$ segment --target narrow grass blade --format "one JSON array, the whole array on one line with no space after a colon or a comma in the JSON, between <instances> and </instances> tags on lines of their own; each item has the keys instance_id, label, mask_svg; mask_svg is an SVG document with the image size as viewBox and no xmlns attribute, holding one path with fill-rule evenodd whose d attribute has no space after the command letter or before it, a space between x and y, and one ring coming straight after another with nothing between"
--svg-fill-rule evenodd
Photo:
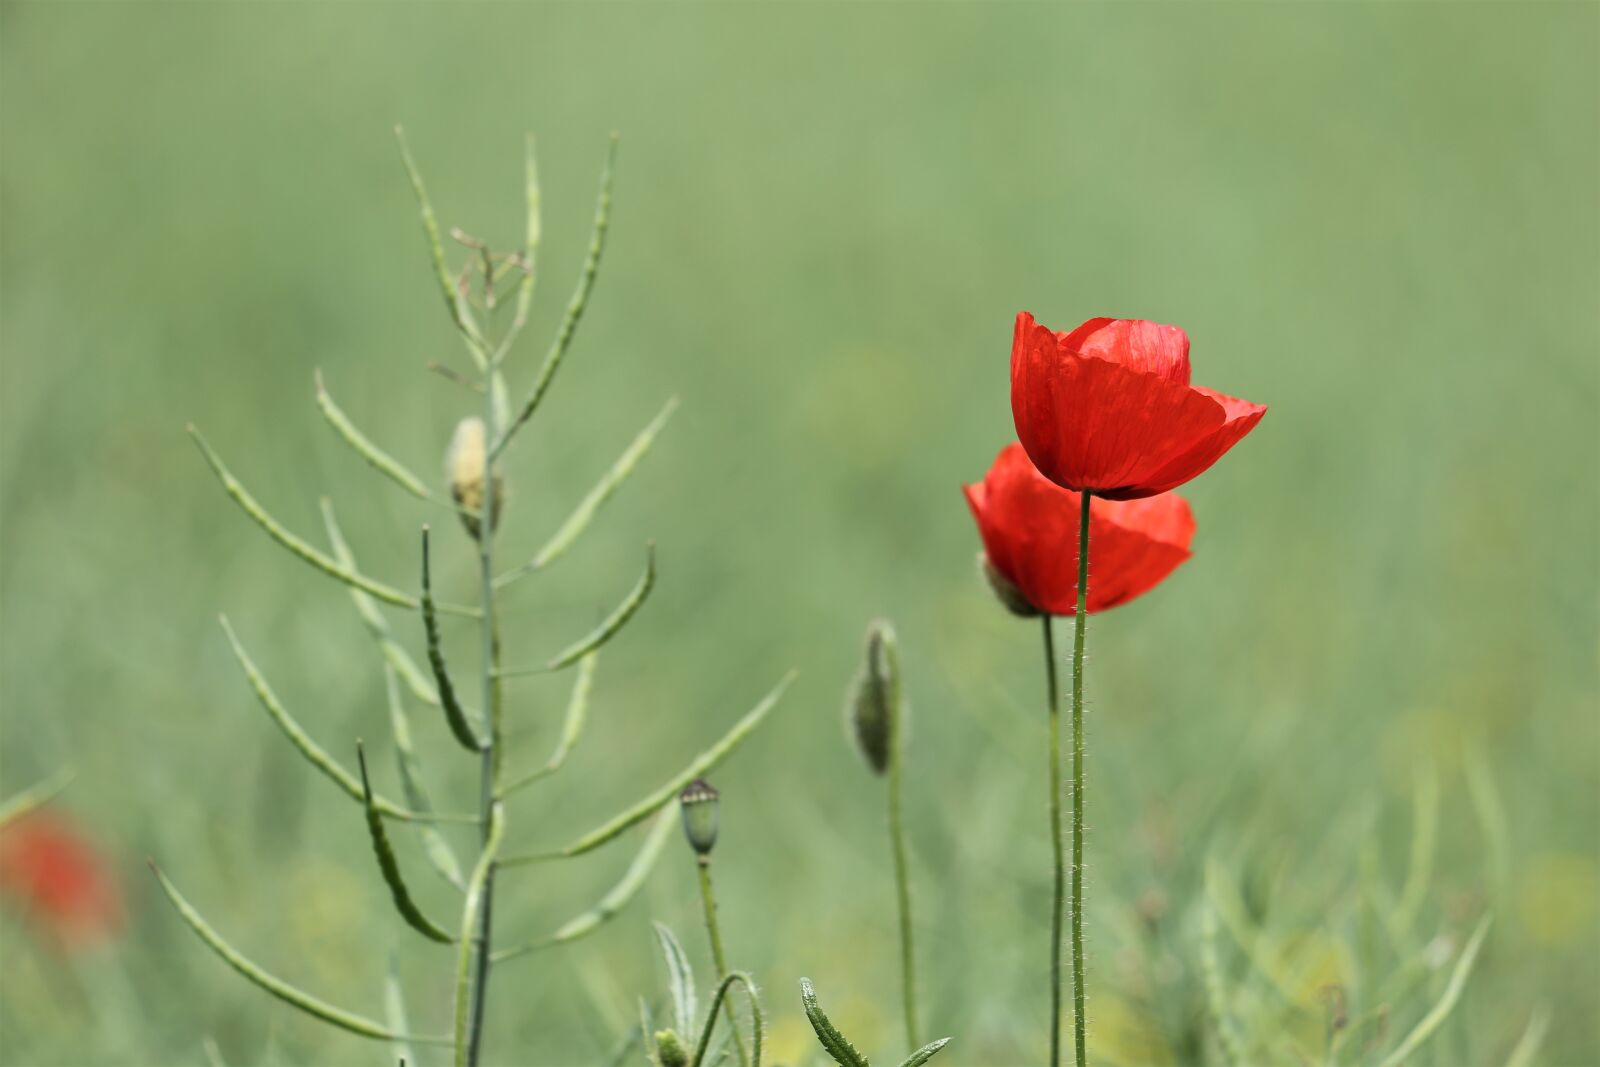
<instances>
[{"instance_id":1,"label":"narrow grass blade","mask_svg":"<svg viewBox=\"0 0 1600 1067\"><path fill-rule=\"evenodd\" d=\"M320 571L387 603L414 609L419 606L417 598L339 565L336 561L321 552L283 526L265 511L234 477L195 426L191 423L187 429L227 492L244 511L275 540L294 554Z\"/></svg>"},{"instance_id":2,"label":"narrow grass blade","mask_svg":"<svg viewBox=\"0 0 1600 1067\"><path fill-rule=\"evenodd\" d=\"M358 742L357 747L367 825L379 867L397 910L410 926L425 937L439 943L450 943L454 940L449 933L426 917L415 902L405 882L384 825L383 819L375 804L362 745Z\"/></svg>"},{"instance_id":3,"label":"narrow grass blade","mask_svg":"<svg viewBox=\"0 0 1600 1067\"><path fill-rule=\"evenodd\" d=\"M638 892L653 869L666 843L677 829L677 822L670 811L661 814L651 828L645 841L620 880L607 892L595 906L568 921L547 938L497 952L492 955L491 962L503 962L532 952L577 940L593 932L623 910Z\"/></svg>"},{"instance_id":4,"label":"narrow grass blade","mask_svg":"<svg viewBox=\"0 0 1600 1067\"><path fill-rule=\"evenodd\" d=\"M559 855L565 857L580 855L604 844L666 805L692 780L701 777L727 757L760 723L778 702L797 674L792 670L753 708L742 718L714 745L697 756L677 775L634 805L573 842L560 851ZM504 861L506 866L548 858L548 854L535 854L521 857L511 857Z\"/></svg>"},{"instance_id":5,"label":"narrow grass blade","mask_svg":"<svg viewBox=\"0 0 1600 1067\"><path fill-rule=\"evenodd\" d=\"M442 1045L450 1043L448 1038L405 1035L372 1020L332 1005L267 972L237 951L218 934L179 892L155 864L151 862L151 868L167 896L183 919L212 950L237 972L267 992L313 1016L349 1032L365 1037L392 1041L404 1040L420 1044Z\"/></svg>"},{"instance_id":6,"label":"narrow grass blade","mask_svg":"<svg viewBox=\"0 0 1600 1067\"><path fill-rule=\"evenodd\" d=\"M1547 1008L1541 1007L1536 1009L1526 1029L1506 1059L1505 1067L1531 1067L1542 1045L1550 1024L1550 1013Z\"/></svg>"},{"instance_id":7,"label":"narrow grass blade","mask_svg":"<svg viewBox=\"0 0 1600 1067\"><path fill-rule=\"evenodd\" d=\"M710 1005L709 1012L690 1067L703 1067L707 1060L710 1042L717 1021L722 1014L720 1010L729 991L735 982L742 984L748 997L752 1018L752 1032L753 1040L752 1067L761 1067L765 1033L764 1015L753 979L747 972L737 971L729 974L719 985Z\"/></svg>"},{"instance_id":8,"label":"narrow grass blade","mask_svg":"<svg viewBox=\"0 0 1600 1067\"><path fill-rule=\"evenodd\" d=\"M409 493L423 500L431 500L432 496L425 484L398 461L374 443L356 427L343 410L335 403L326 389L320 369L314 374L318 406L325 418L342 439L370 465Z\"/></svg>"},{"instance_id":9,"label":"narrow grass blade","mask_svg":"<svg viewBox=\"0 0 1600 1067\"><path fill-rule=\"evenodd\" d=\"M354 799L366 803L361 782L313 740L283 706L240 642L227 617L223 615L219 619L235 656L260 703L296 748L309 762ZM416 814L380 797L374 797L374 803L381 813L390 817L410 819Z\"/></svg>"},{"instance_id":10,"label":"narrow grass blade","mask_svg":"<svg viewBox=\"0 0 1600 1067\"><path fill-rule=\"evenodd\" d=\"M485 888L502 842L504 826L503 810L497 802L491 807L488 832L478 859L468 883L461 919L456 977L454 1035L455 1067L467 1067L471 977L474 951L489 951L489 946L477 944L476 934Z\"/></svg>"},{"instance_id":11,"label":"narrow grass blade","mask_svg":"<svg viewBox=\"0 0 1600 1067\"><path fill-rule=\"evenodd\" d=\"M868 1062L832 1023L818 1003L813 986L808 978L800 978L802 1001L805 1012L824 1050L842 1067L869 1067Z\"/></svg>"},{"instance_id":12,"label":"narrow grass blade","mask_svg":"<svg viewBox=\"0 0 1600 1067\"><path fill-rule=\"evenodd\" d=\"M532 389L513 420L503 431L491 450L490 461L501 453L517 430L529 420L548 390L568 348L585 309L597 275L609 227L613 179L618 138L612 135L601 177L590 245L576 289L569 303L563 320L542 364Z\"/></svg>"},{"instance_id":13,"label":"narrow grass blade","mask_svg":"<svg viewBox=\"0 0 1600 1067\"><path fill-rule=\"evenodd\" d=\"M952 1038L946 1037L929 1043L915 1051L902 1062L900 1067L920 1067L946 1046Z\"/></svg>"},{"instance_id":14,"label":"narrow grass blade","mask_svg":"<svg viewBox=\"0 0 1600 1067\"><path fill-rule=\"evenodd\" d=\"M398 1034L404 1035L410 1030L398 968L398 957L391 951L385 981L385 1018L390 1029ZM402 1037L393 1042L394 1055L400 1064L416 1064L417 1060L408 1040Z\"/></svg>"},{"instance_id":15,"label":"narrow grass blade","mask_svg":"<svg viewBox=\"0 0 1600 1067\"><path fill-rule=\"evenodd\" d=\"M602 622L586 635L563 650L541 667L507 669L499 673L503 677L558 671L577 662L604 645L623 628L645 602L654 586L656 575L654 545L647 549L647 561L645 571L624 599Z\"/></svg>"},{"instance_id":16,"label":"narrow grass blade","mask_svg":"<svg viewBox=\"0 0 1600 1067\"><path fill-rule=\"evenodd\" d=\"M557 530L528 563L496 579L496 588L502 588L519 578L547 566L570 549L587 529L602 506L638 466L678 406L678 401L676 397L670 399L653 420L645 427Z\"/></svg>"},{"instance_id":17,"label":"narrow grass blade","mask_svg":"<svg viewBox=\"0 0 1600 1067\"><path fill-rule=\"evenodd\" d=\"M434 271L447 307L457 327L468 341L468 346L480 368L486 365L486 357L481 348L481 335L471 311L457 286L445 261L439 226L422 178L411 153L402 126L396 125L395 132L403 162L417 199L422 223L428 243Z\"/></svg>"},{"instance_id":18,"label":"narrow grass blade","mask_svg":"<svg viewBox=\"0 0 1600 1067\"><path fill-rule=\"evenodd\" d=\"M473 752L481 751L483 746L472 727L458 699L443 655L440 632L431 591L431 574L429 536L429 528L425 525L422 530L422 590L421 605L426 637L428 658L433 671L437 692L451 732L464 747Z\"/></svg>"},{"instance_id":19,"label":"narrow grass blade","mask_svg":"<svg viewBox=\"0 0 1600 1067\"><path fill-rule=\"evenodd\" d=\"M1492 916L1486 916L1480 923L1456 962L1445 990L1440 999L1416 1026L1382 1062L1380 1067L1399 1067L1437 1030L1454 1008L1459 999L1492 923Z\"/></svg>"},{"instance_id":20,"label":"narrow grass blade","mask_svg":"<svg viewBox=\"0 0 1600 1067\"><path fill-rule=\"evenodd\" d=\"M69 768L62 768L30 787L15 795L0 805L0 829L5 827L48 802L63 791L75 777L75 771Z\"/></svg>"},{"instance_id":21,"label":"narrow grass blade","mask_svg":"<svg viewBox=\"0 0 1600 1067\"><path fill-rule=\"evenodd\" d=\"M693 974L685 952L670 928L656 921L653 926L665 963L674 1015L674 1029L681 1035L687 1035L693 1032L697 1013L697 1007Z\"/></svg>"},{"instance_id":22,"label":"narrow grass blade","mask_svg":"<svg viewBox=\"0 0 1600 1067\"><path fill-rule=\"evenodd\" d=\"M562 732L555 750L545 764L515 780L503 788L501 795L505 797L560 769L581 735L586 720L593 680L598 658L598 652L591 652L580 661L578 676L568 701Z\"/></svg>"},{"instance_id":23,"label":"narrow grass blade","mask_svg":"<svg viewBox=\"0 0 1600 1067\"><path fill-rule=\"evenodd\" d=\"M394 637L387 621L371 597L357 588L351 588L350 594L363 623L379 646L385 658L413 694L425 703L436 707L439 703L438 694L409 653ZM323 496L321 505L324 523L335 560L347 570L357 571L357 563L337 521L331 499Z\"/></svg>"},{"instance_id":24,"label":"narrow grass blade","mask_svg":"<svg viewBox=\"0 0 1600 1067\"><path fill-rule=\"evenodd\" d=\"M1437 771L1430 765L1423 765L1415 771L1413 829L1406 879L1401 890L1396 911L1396 925L1409 933L1421 909L1432 875L1437 839L1437 821L1440 793Z\"/></svg>"},{"instance_id":25,"label":"narrow grass blade","mask_svg":"<svg viewBox=\"0 0 1600 1067\"><path fill-rule=\"evenodd\" d=\"M421 780L421 770L412 742L409 719L396 680L396 672L385 664L385 680L393 734L395 739L397 765L406 802L412 809L422 813L432 813L433 807ZM424 825L419 828L425 855L431 865L444 879L457 888L464 891L465 883L457 858L444 836L431 826Z\"/></svg>"},{"instance_id":26,"label":"narrow grass blade","mask_svg":"<svg viewBox=\"0 0 1600 1067\"><path fill-rule=\"evenodd\" d=\"M1233 1024L1220 965L1217 946L1218 921L1216 908L1208 903L1202 910L1201 967L1208 1011L1215 1029L1226 1067L1237 1067L1244 1062L1242 1043Z\"/></svg>"}]
</instances>

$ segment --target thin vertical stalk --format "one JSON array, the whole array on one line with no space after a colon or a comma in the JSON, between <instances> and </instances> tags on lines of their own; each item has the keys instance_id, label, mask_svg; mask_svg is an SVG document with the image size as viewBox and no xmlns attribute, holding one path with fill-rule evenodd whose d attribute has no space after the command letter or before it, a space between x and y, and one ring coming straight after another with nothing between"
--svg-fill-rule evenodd
<instances>
[{"instance_id":1,"label":"thin vertical stalk","mask_svg":"<svg viewBox=\"0 0 1600 1067\"><path fill-rule=\"evenodd\" d=\"M486 448L478 538L482 617L481 690L488 737L480 758L480 810L484 847L488 844L492 808L499 793L502 756L502 695L499 671L500 646L494 583L493 542L495 531L495 482L492 459ZM466 1060L468 1067L477 1067L481 1050L492 952L492 934L495 869L491 865L485 879L475 943L475 959L472 983L471 1017ZM499 383L498 360L486 358L487 366L483 416L486 442L492 441L498 430ZM495 351L486 338L486 351Z\"/></svg>"},{"instance_id":2,"label":"thin vertical stalk","mask_svg":"<svg viewBox=\"0 0 1600 1067\"><path fill-rule=\"evenodd\" d=\"M891 681L891 691L887 694L890 720L888 746L888 816L896 884L900 931L903 1009L908 1051L918 1048L916 1017L914 946L908 866L902 815L903 707L898 662L891 661L885 674ZM898 659L896 644L893 640L884 642L883 650L894 661Z\"/></svg>"},{"instance_id":3,"label":"thin vertical stalk","mask_svg":"<svg viewBox=\"0 0 1600 1067\"><path fill-rule=\"evenodd\" d=\"M1048 776L1050 829L1053 857L1053 885L1050 966L1051 1010L1049 1067L1058 1067L1060 1060L1062 937L1065 885L1066 881L1061 807L1062 791L1059 691L1051 614L1042 615L1042 623L1047 682L1049 733L1049 771Z\"/></svg>"},{"instance_id":4,"label":"thin vertical stalk","mask_svg":"<svg viewBox=\"0 0 1600 1067\"><path fill-rule=\"evenodd\" d=\"M697 857L699 883L704 913L713 959L719 983L726 980L729 974L719 926L710 870L710 855L702 854ZM723 1007L741 1065L748 1065L748 1056L739 1032L732 1000L726 997Z\"/></svg>"},{"instance_id":5,"label":"thin vertical stalk","mask_svg":"<svg viewBox=\"0 0 1600 1067\"><path fill-rule=\"evenodd\" d=\"M1091 493L1085 489L1080 496L1080 519L1078 543L1078 575L1073 662L1072 727L1073 756L1072 841L1072 893L1071 934L1073 965L1074 1033L1077 1067L1086 1067L1086 1008L1083 939L1084 758L1083 699L1084 658L1087 606Z\"/></svg>"}]
</instances>

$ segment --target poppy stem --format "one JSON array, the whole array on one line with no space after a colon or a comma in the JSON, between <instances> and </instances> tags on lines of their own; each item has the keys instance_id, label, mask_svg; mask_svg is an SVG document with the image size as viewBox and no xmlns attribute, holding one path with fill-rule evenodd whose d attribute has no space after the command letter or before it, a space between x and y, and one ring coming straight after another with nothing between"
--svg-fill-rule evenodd
<instances>
[{"instance_id":1,"label":"poppy stem","mask_svg":"<svg viewBox=\"0 0 1600 1067\"><path fill-rule=\"evenodd\" d=\"M1074 1033L1077 1067L1086 1067L1085 973L1083 947L1083 900L1084 774L1083 687L1085 637L1086 626L1091 493L1085 489L1081 494L1078 548L1078 576L1073 663L1072 726L1073 747L1072 904L1071 936L1073 960Z\"/></svg>"},{"instance_id":2,"label":"poppy stem","mask_svg":"<svg viewBox=\"0 0 1600 1067\"><path fill-rule=\"evenodd\" d=\"M711 877L709 854L699 854L697 858L699 883L705 919L718 981L725 981L729 974L717 916L717 909ZM738 1028L733 1002L730 996L724 1000L723 1007L741 1065L748 1065L748 1056Z\"/></svg>"},{"instance_id":3,"label":"poppy stem","mask_svg":"<svg viewBox=\"0 0 1600 1067\"><path fill-rule=\"evenodd\" d=\"M1051 1008L1049 1067L1059 1067L1060 1059L1062 934L1065 882L1065 869L1061 809L1062 782L1061 777L1060 704L1051 614L1044 613L1042 619L1049 711L1049 803L1050 825L1053 854L1053 898L1050 963Z\"/></svg>"},{"instance_id":4,"label":"poppy stem","mask_svg":"<svg viewBox=\"0 0 1600 1067\"><path fill-rule=\"evenodd\" d=\"M907 854L902 813L904 741L903 708L897 646L891 639L882 645L891 665L887 673L891 688L886 701L889 713L888 764L888 815L897 898L901 955L902 1001L908 1051L919 1048L917 1039L914 938Z\"/></svg>"}]
</instances>

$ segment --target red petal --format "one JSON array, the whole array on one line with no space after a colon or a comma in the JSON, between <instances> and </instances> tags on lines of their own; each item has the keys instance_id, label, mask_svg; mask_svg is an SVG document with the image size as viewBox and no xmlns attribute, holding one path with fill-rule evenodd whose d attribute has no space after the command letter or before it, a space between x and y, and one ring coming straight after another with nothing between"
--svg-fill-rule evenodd
<instances>
[{"instance_id":1,"label":"red petal","mask_svg":"<svg viewBox=\"0 0 1600 1067\"><path fill-rule=\"evenodd\" d=\"M1017 433L1030 458L1049 479L1064 487L1108 493L1142 485L1141 475L1155 470L1220 429L1226 419L1219 403L1184 385L1098 358L1076 356L1060 352L1056 336L1024 313L1017 318L1012 355L1012 406Z\"/></svg>"},{"instance_id":2,"label":"red petal","mask_svg":"<svg viewBox=\"0 0 1600 1067\"><path fill-rule=\"evenodd\" d=\"M1204 472L1255 426L1265 414L1266 407L1200 387L1190 387L1196 392L1218 402L1226 413L1226 420L1223 425L1159 467L1139 479L1141 484L1131 491L1107 493L1109 497L1127 499L1164 493L1183 484Z\"/></svg>"},{"instance_id":3,"label":"red petal","mask_svg":"<svg viewBox=\"0 0 1600 1067\"><path fill-rule=\"evenodd\" d=\"M1181 328L1149 321L1096 318L1087 321L1069 333L1057 335L1062 349L1073 354L1100 358L1136 370L1157 375L1182 385L1190 384L1189 338Z\"/></svg>"}]
</instances>

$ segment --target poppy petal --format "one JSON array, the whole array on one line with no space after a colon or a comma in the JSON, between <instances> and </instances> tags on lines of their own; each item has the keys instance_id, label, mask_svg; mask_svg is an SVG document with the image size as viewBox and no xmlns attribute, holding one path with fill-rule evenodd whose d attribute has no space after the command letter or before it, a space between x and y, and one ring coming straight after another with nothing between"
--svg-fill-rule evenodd
<instances>
[{"instance_id":1,"label":"poppy petal","mask_svg":"<svg viewBox=\"0 0 1600 1067\"><path fill-rule=\"evenodd\" d=\"M1154 374L1182 385L1190 384L1191 369L1188 337L1181 328L1145 320L1093 318L1069 333L1057 335L1063 351L1083 356L1096 357L1136 370Z\"/></svg>"},{"instance_id":2,"label":"poppy petal","mask_svg":"<svg viewBox=\"0 0 1600 1067\"><path fill-rule=\"evenodd\" d=\"M1139 479L1140 484L1131 491L1112 492L1105 494L1112 498L1128 499L1164 493L1183 484L1204 472L1259 423L1267 410L1266 406L1239 399L1202 387L1190 387L1194 391L1207 397L1219 404L1226 414L1225 423L1202 439Z\"/></svg>"}]
</instances>

